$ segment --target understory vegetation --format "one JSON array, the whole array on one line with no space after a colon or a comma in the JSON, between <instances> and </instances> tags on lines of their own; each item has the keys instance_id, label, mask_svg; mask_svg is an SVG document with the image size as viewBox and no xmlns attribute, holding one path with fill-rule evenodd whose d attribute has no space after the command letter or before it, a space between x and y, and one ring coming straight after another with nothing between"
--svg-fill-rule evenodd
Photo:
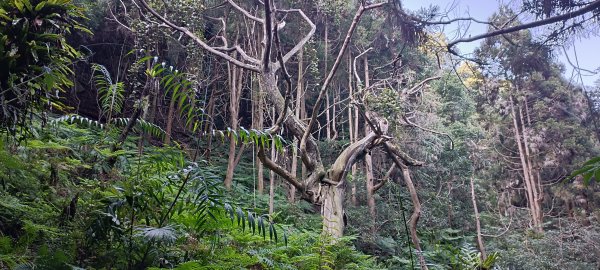
<instances>
[{"instance_id":1,"label":"understory vegetation","mask_svg":"<svg viewBox=\"0 0 600 270\"><path fill-rule=\"evenodd\" d=\"M582 77L565 75L565 63L558 62L557 51L571 38L597 34L600 1L519 1L511 6L502 6L485 22L471 18L448 19L448 12L432 6L412 11L400 1L326 1L266 0L262 1L128 0L2 0L0 4L0 269L413 269L476 270L509 269L596 269L600 266L600 129L600 83L587 86ZM452 40L439 28L464 21L488 25L488 31ZM472 53L460 52L459 43L481 42Z\"/></svg>"}]
</instances>

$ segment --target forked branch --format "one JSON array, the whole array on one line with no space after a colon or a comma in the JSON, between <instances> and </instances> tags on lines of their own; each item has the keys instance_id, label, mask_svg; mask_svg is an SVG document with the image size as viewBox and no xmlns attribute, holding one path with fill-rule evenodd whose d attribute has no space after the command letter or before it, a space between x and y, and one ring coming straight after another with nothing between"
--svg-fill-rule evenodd
<instances>
[{"instance_id":1,"label":"forked branch","mask_svg":"<svg viewBox=\"0 0 600 270\"><path fill-rule=\"evenodd\" d=\"M245 63L234 58L229 55L218 50L210 46L188 29L177 25L160 15L157 11L150 7L148 3L144 0L137 0L143 7L155 17L164 23L171 28L183 33L190 38L204 49L213 54L239 67L255 72L260 72L260 70L257 66Z\"/></svg>"},{"instance_id":2,"label":"forked branch","mask_svg":"<svg viewBox=\"0 0 600 270\"><path fill-rule=\"evenodd\" d=\"M346 35L344 41L336 59L321 88L313 109L309 123L300 141L300 150L303 160L308 159L306 148L306 142L309 138L312 127L314 127L316 120L320 108L329 85L334 76L349 45L352 36L364 12L368 10L380 7L386 4L385 2L365 6L362 2L354 17Z\"/></svg>"}]
</instances>

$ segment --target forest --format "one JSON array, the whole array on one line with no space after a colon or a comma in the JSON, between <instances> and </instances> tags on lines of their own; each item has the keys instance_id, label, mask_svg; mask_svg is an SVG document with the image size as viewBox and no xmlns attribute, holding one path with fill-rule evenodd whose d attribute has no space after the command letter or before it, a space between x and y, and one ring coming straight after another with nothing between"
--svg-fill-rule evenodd
<instances>
[{"instance_id":1,"label":"forest","mask_svg":"<svg viewBox=\"0 0 600 270\"><path fill-rule=\"evenodd\" d=\"M569 47L600 35L600 0L546 0L490 1L497 8L491 16L479 14L475 8L468 14L456 12L469 1L438 1L433 5L401 0L0 0L0 269L432 269L464 270L521 269L600 269L600 161L600 79L592 83L583 76L600 73L600 56L589 50L563 61ZM596 61L593 68L579 66L579 59Z\"/></svg>"}]
</instances>

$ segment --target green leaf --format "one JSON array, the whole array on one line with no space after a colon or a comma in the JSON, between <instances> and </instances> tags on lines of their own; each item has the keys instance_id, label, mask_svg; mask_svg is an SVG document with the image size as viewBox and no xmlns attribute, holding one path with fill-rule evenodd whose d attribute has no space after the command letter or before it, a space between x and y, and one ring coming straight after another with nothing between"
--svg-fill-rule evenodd
<instances>
[{"instance_id":1,"label":"green leaf","mask_svg":"<svg viewBox=\"0 0 600 270\"><path fill-rule=\"evenodd\" d=\"M37 4L34 10L37 12L41 10L45 5L46 3L45 1L41 1L41 2Z\"/></svg>"},{"instance_id":2,"label":"green leaf","mask_svg":"<svg viewBox=\"0 0 600 270\"><path fill-rule=\"evenodd\" d=\"M598 166L600 166L600 156L596 157L595 157L587 161L583 164L583 166L587 166L595 164Z\"/></svg>"},{"instance_id":3,"label":"green leaf","mask_svg":"<svg viewBox=\"0 0 600 270\"><path fill-rule=\"evenodd\" d=\"M19 11L19 12L23 13L24 11L24 4L23 0L14 0L14 4L15 6Z\"/></svg>"},{"instance_id":4,"label":"green leaf","mask_svg":"<svg viewBox=\"0 0 600 270\"><path fill-rule=\"evenodd\" d=\"M254 235L256 231L256 226L254 217L252 213L250 212L248 212L248 219L249 225L252 231L253 236Z\"/></svg>"}]
</instances>

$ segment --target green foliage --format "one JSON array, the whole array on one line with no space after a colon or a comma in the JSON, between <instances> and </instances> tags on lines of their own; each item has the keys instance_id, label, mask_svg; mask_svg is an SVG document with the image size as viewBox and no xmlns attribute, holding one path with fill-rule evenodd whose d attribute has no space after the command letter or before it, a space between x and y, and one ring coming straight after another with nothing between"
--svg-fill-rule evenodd
<instances>
[{"instance_id":1,"label":"green foliage","mask_svg":"<svg viewBox=\"0 0 600 270\"><path fill-rule=\"evenodd\" d=\"M120 114L123 108L124 96L124 82L113 82L109 72L104 66L97 64L93 64L92 68L96 74L95 77L95 83L98 88L99 99L103 113L103 114L107 114L106 118L109 123L115 115Z\"/></svg>"},{"instance_id":2,"label":"green foliage","mask_svg":"<svg viewBox=\"0 0 600 270\"><path fill-rule=\"evenodd\" d=\"M73 61L81 56L66 40L67 35L74 31L89 32L78 20L84 19L82 9L73 4L71 0L10 0L0 3L0 103L2 107L0 111L0 128L6 129L15 135L18 128L27 130L26 122L31 114L43 110L53 109L64 110L59 99L60 92L73 85L69 77L73 73L70 66Z\"/></svg>"},{"instance_id":3,"label":"green foliage","mask_svg":"<svg viewBox=\"0 0 600 270\"><path fill-rule=\"evenodd\" d=\"M588 185L593 178L596 182L600 182L600 157L595 157L585 162L579 169L572 172L570 176L566 179L568 180L574 178L578 176L582 176L584 184Z\"/></svg>"}]
</instances>

